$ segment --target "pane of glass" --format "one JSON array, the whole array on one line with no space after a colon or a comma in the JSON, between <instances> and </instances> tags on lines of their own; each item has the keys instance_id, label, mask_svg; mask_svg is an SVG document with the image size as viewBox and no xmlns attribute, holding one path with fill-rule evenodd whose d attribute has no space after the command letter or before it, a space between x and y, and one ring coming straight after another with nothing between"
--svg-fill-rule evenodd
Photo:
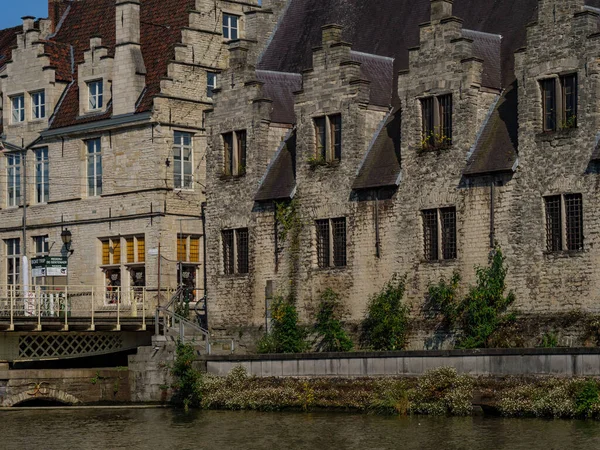
<instances>
[{"instance_id":1,"label":"pane of glass","mask_svg":"<svg viewBox=\"0 0 600 450\"><path fill-rule=\"evenodd\" d=\"M102 157L101 155L97 155L95 159L96 159L96 179L97 191L97 195L101 195L102 193L102 188L103 184L102 179L103 174L102 167Z\"/></svg>"},{"instance_id":2,"label":"pane of glass","mask_svg":"<svg viewBox=\"0 0 600 450\"><path fill-rule=\"evenodd\" d=\"M182 180L181 163L180 159L175 159L174 164L174 182L175 188L181 188L182 186Z\"/></svg>"}]
</instances>

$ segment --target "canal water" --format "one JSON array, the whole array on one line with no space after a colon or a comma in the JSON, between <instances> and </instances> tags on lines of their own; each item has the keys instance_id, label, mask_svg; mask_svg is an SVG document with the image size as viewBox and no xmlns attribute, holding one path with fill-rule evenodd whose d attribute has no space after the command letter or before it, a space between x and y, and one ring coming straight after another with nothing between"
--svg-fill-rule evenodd
<instances>
[{"instance_id":1,"label":"canal water","mask_svg":"<svg viewBox=\"0 0 600 450\"><path fill-rule=\"evenodd\" d=\"M304 413L198 412L186 413L164 409L71 410L32 410L0 411L0 450L54 450L125 449L129 450L251 449L285 450L300 449L343 449L496 450L541 449L545 450L600 449L600 423L588 421L550 421L531 419L510 419L479 417L467 418L395 417L339 413Z\"/></svg>"}]
</instances>

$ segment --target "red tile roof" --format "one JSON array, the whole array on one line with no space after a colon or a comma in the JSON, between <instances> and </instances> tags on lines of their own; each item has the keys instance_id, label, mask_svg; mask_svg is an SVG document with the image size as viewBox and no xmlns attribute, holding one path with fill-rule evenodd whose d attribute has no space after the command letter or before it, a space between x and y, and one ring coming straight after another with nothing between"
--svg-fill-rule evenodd
<instances>
[{"instance_id":1,"label":"red tile roof","mask_svg":"<svg viewBox=\"0 0 600 450\"><path fill-rule=\"evenodd\" d=\"M181 41L181 32L183 27L189 26L189 11L195 7L195 0L141 0L141 38L142 52L147 70L146 81L146 88L138 104L136 113L151 111L153 104L153 97L160 92L160 79L167 75L168 62L174 58L174 46ZM65 58L61 52L68 46L72 46L76 72L78 63L83 62L84 54L89 48L90 37L101 37L103 46L107 46L109 55L114 55L115 37L115 0L80 0L71 4L70 10L61 27L51 41L59 45L54 50L55 59L51 54L52 64L57 66L57 77L71 78L64 75L71 73L71 57ZM108 118L111 114L110 107L106 113L83 117L79 117L79 88L77 84L77 76L73 75L74 83L70 85L53 117L50 127L54 129Z\"/></svg>"}]
</instances>

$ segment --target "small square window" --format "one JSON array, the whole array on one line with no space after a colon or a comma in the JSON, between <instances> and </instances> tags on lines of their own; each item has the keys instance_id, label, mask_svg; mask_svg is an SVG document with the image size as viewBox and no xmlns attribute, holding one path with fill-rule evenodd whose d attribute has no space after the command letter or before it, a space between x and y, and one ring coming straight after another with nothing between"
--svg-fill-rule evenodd
<instances>
[{"instance_id":1,"label":"small square window","mask_svg":"<svg viewBox=\"0 0 600 450\"><path fill-rule=\"evenodd\" d=\"M103 80L97 80L88 83L88 92L89 104L88 106L89 110L98 110L103 108Z\"/></svg>"},{"instance_id":2,"label":"small square window","mask_svg":"<svg viewBox=\"0 0 600 450\"><path fill-rule=\"evenodd\" d=\"M40 92L35 92L31 94L32 108L32 118L35 120L42 119L46 117L45 91L38 91Z\"/></svg>"},{"instance_id":3,"label":"small square window","mask_svg":"<svg viewBox=\"0 0 600 450\"><path fill-rule=\"evenodd\" d=\"M239 17L235 15L227 14L223 14L223 35L225 39L232 40L237 40L239 35L238 34L238 29Z\"/></svg>"},{"instance_id":4,"label":"small square window","mask_svg":"<svg viewBox=\"0 0 600 450\"><path fill-rule=\"evenodd\" d=\"M24 95L20 95L12 97L11 96L12 114L12 123L20 123L25 121L25 114Z\"/></svg>"}]
</instances>

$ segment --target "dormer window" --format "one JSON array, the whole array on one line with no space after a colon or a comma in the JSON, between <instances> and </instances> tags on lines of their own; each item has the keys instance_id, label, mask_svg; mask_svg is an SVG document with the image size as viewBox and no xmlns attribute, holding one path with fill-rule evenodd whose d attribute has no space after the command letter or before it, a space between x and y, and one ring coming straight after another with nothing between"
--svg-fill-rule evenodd
<instances>
[{"instance_id":1,"label":"dormer window","mask_svg":"<svg viewBox=\"0 0 600 450\"><path fill-rule=\"evenodd\" d=\"M45 91L41 91L37 92L31 93L32 110L32 116L33 120L44 119L46 116Z\"/></svg>"},{"instance_id":2,"label":"dormer window","mask_svg":"<svg viewBox=\"0 0 600 450\"><path fill-rule=\"evenodd\" d=\"M103 108L103 84L102 80L97 80L86 83L88 86L89 110L93 111L95 110L99 110Z\"/></svg>"},{"instance_id":3,"label":"dormer window","mask_svg":"<svg viewBox=\"0 0 600 450\"><path fill-rule=\"evenodd\" d=\"M452 94L438 96L425 98L421 99L422 125L422 141L421 146L423 150L446 148L452 145Z\"/></svg>"},{"instance_id":4,"label":"dormer window","mask_svg":"<svg viewBox=\"0 0 600 450\"><path fill-rule=\"evenodd\" d=\"M333 115L315 118L314 121L316 137L316 160L324 162L332 162L341 160L342 142L342 118L340 114Z\"/></svg>"},{"instance_id":5,"label":"dormer window","mask_svg":"<svg viewBox=\"0 0 600 450\"><path fill-rule=\"evenodd\" d=\"M230 40L238 40L238 29L239 17L235 15L223 14L223 38Z\"/></svg>"},{"instance_id":6,"label":"dormer window","mask_svg":"<svg viewBox=\"0 0 600 450\"><path fill-rule=\"evenodd\" d=\"M224 147L224 175L237 177L245 175L246 171L247 157L247 135L246 130L238 130L238 131L226 133L222 135Z\"/></svg>"},{"instance_id":7,"label":"dormer window","mask_svg":"<svg viewBox=\"0 0 600 450\"><path fill-rule=\"evenodd\" d=\"M12 123L20 123L25 121L25 115L24 94L11 97L12 111Z\"/></svg>"},{"instance_id":8,"label":"dormer window","mask_svg":"<svg viewBox=\"0 0 600 450\"><path fill-rule=\"evenodd\" d=\"M577 128L577 74L571 74L539 81L542 92L542 98L543 132L550 132L562 129Z\"/></svg>"}]
</instances>

